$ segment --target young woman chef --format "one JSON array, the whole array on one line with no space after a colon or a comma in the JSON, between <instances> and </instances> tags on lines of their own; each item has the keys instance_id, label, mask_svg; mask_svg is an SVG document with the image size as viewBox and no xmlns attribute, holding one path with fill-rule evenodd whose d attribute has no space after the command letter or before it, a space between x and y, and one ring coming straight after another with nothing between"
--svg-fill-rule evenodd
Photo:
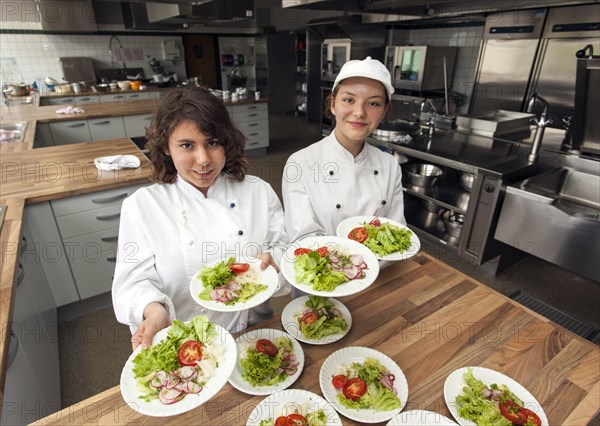
<instances>
[{"instance_id":1,"label":"young woman chef","mask_svg":"<svg viewBox=\"0 0 600 426\"><path fill-rule=\"evenodd\" d=\"M276 194L268 184L257 177L246 175L248 160L243 154L245 138L232 122L223 102L204 89L184 87L173 91L162 101L147 132L147 147L150 152L153 185L139 190L123 202L118 243L118 259L113 283L112 298L117 319L132 329L132 347L151 345L154 334L171 323L172 319L187 321L200 313L234 333L244 329L249 321L249 311L228 313L205 310L190 297L189 285L193 276L204 263L230 256L260 257L263 269L271 265L278 269L271 254L272 242L286 242L282 207Z\"/></svg>"},{"instance_id":2,"label":"young woman chef","mask_svg":"<svg viewBox=\"0 0 600 426\"><path fill-rule=\"evenodd\" d=\"M396 159L365 142L366 137L372 133L383 119L390 106L390 98L394 92L389 71L380 61L368 57L363 60L351 60L343 66L334 82L332 92L327 102L331 114L335 119L335 127L332 133L321 140L291 155L285 165L282 181L286 230L290 241L296 241L312 235L335 235L337 226L343 220L352 216L363 215L385 217L406 225L401 180L401 169Z\"/></svg>"}]
</instances>

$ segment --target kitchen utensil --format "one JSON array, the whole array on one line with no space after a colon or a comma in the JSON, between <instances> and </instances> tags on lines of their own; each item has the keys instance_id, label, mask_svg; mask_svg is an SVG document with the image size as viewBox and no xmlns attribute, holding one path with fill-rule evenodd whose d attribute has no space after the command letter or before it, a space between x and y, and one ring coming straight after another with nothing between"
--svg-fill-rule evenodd
<instances>
[{"instance_id":1,"label":"kitchen utensil","mask_svg":"<svg viewBox=\"0 0 600 426\"><path fill-rule=\"evenodd\" d=\"M423 207L424 207L426 211L436 214L439 214L441 207L433 202L428 200L423 199L422 201Z\"/></svg>"},{"instance_id":2,"label":"kitchen utensil","mask_svg":"<svg viewBox=\"0 0 600 426\"><path fill-rule=\"evenodd\" d=\"M107 92L109 88L108 84L99 84L91 87L94 92L103 93Z\"/></svg>"},{"instance_id":3,"label":"kitchen utensil","mask_svg":"<svg viewBox=\"0 0 600 426\"><path fill-rule=\"evenodd\" d=\"M422 163L411 163L404 166L404 170L405 170L410 184L419 187L430 187L434 186L443 174L443 169L432 164Z\"/></svg>"},{"instance_id":4,"label":"kitchen utensil","mask_svg":"<svg viewBox=\"0 0 600 426\"><path fill-rule=\"evenodd\" d=\"M131 88L130 83L129 81L120 81L116 84L118 84L119 89L124 90L128 90Z\"/></svg>"},{"instance_id":5,"label":"kitchen utensil","mask_svg":"<svg viewBox=\"0 0 600 426\"><path fill-rule=\"evenodd\" d=\"M55 87L55 92L59 94L66 94L71 93L72 88L70 84L60 84Z\"/></svg>"},{"instance_id":6,"label":"kitchen utensil","mask_svg":"<svg viewBox=\"0 0 600 426\"><path fill-rule=\"evenodd\" d=\"M443 219L445 233L453 237L458 238L463 227L464 223L464 214L456 213L451 210L446 210L442 215L442 221Z\"/></svg>"},{"instance_id":7,"label":"kitchen utensil","mask_svg":"<svg viewBox=\"0 0 600 426\"><path fill-rule=\"evenodd\" d=\"M74 93L81 93L83 91L81 85L78 83L72 83L71 86Z\"/></svg>"}]
</instances>

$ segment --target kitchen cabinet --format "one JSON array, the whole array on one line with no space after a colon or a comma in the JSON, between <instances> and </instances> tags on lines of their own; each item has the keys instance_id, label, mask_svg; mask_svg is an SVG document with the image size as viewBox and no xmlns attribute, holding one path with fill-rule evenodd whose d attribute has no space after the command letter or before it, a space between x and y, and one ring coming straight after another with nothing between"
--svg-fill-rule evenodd
<instances>
[{"instance_id":1,"label":"kitchen cabinet","mask_svg":"<svg viewBox=\"0 0 600 426\"><path fill-rule=\"evenodd\" d=\"M126 134L123 119L122 117L106 117L104 118L88 119L88 125L92 141L98 141L125 138Z\"/></svg>"},{"instance_id":2,"label":"kitchen cabinet","mask_svg":"<svg viewBox=\"0 0 600 426\"><path fill-rule=\"evenodd\" d=\"M38 245L28 228L26 219L20 246L19 263L16 281L16 290L10 336L10 348L7 366L2 415L2 424L17 425L26 424L58 411L61 407L59 358L58 347L58 330L56 306L38 254Z\"/></svg>"},{"instance_id":3,"label":"kitchen cabinet","mask_svg":"<svg viewBox=\"0 0 600 426\"><path fill-rule=\"evenodd\" d=\"M110 291L115 264L121 205L124 199L147 183L85 194L51 201L32 204L27 207L28 220L38 247L41 265L47 277L53 300L56 306L61 306Z\"/></svg>"},{"instance_id":4,"label":"kitchen cabinet","mask_svg":"<svg viewBox=\"0 0 600 426\"><path fill-rule=\"evenodd\" d=\"M245 135L247 139L245 147L246 151L257 149L266 149L269 144L269 135L268 116L267 103L251 103L253 104L235 105L228 107L232 118L239 130Z\"/></svg>"},{"instance_id":5,"label":"kitchen cabinet","mask_svg":"<svg viewBox=\"0 0 600 426\"><path fill-rule=\"evenodd\" d=\"M136 114L138 115L123 116L123 121L124 123L126 136L129 138L138 137L144 137L146 133L146 129L150 126L150 123L152 118L152 114Z\"/></svg>"},{"instance_id":6,"label":"kitchen cabinet","mask_svg":"<svg viewBox=\"0 0 600 426\"><path fill-rule=\"evenodd\" d=\"M90 141L92 140L91 134L87 120L74 120L72 121L53 122L49 123L50 130L51 136L52 134L53 145L61 145L78 143Z\"/></svg>"}]
</instances>

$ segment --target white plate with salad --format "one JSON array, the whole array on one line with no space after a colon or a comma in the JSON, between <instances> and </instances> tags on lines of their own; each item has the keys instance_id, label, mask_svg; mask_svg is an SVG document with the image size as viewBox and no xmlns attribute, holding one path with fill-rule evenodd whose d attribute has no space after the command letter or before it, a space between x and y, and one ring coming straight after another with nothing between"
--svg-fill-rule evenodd
<instances>
[{"instance_id":1,"label":"white plate with salad","mask_svg":"<svg viewBox=\"0 0 600 426\"><path fill-rule=\"evenodd\" d=\"M450 374L444 383L444 398L449 410L458 423L462 425L477 425L480 418L484 418L491 422L495 420L501 424L512 425L512 418L517 423L523 419L522 425L527 419L535 425L548 425L547 417L541 405L527 389L511 378L499 372L484 367L463 367Z\"/></svg>"},{"instance_id":2,"label":"white plate with salad","mask_svg":"<svg viewBox=\"0 0 600 426\"><path fill-rule=\"evenodd\" d=\"M407 425L416 426L420 425L427 426L456 426L457 423L438 413L426 410L410 410L399 414L390 420L385 426L398 426Z\"/></svg>"},{"instance_id":3,"label":"white plate with salad","mask_svg":"<svg viewBox=\"0 0 600 426\"><path fill-rule=\"evenodd\" d=\"M349 332L352 322L351 313L344 304L335 299L311 295L296 298L289 302L284 308L281 315L282 324L285 330L299 341L310 344L321 345L332 343L341 339Z\"/></svg>"},{"instance_id":4,"label":"white plate with salad","mask_svg":"<svg viewBox=\"0 0 600 426\"><path fill-rule=\"evenodd\" d=\"M293 424L295 420L300 424L304 424L304 419L310 425L329 426L342 425L342 422L338 414L331 405L319 395L312 392L300 389L289 389L274 393L266 398L257 405L251 413L246 425L249 426L275 426L275 423L279 417L284 417L289 424Z\"/></svg>"},{"instance_id":5,"label":"white plate with salad","mask_svg":"<svg viewBox=\"0 0 600 426\"><path fill-rule=\"evenodd\" d=\"M142 350L141 346L132 352L123 369L120 380L121 393L127 404L133 409L145 415L160 417L177 415L191 410L210 400L226 383L233 370L237 354L237 349L234 339L228 331L216 324L209 322L205 316L196 316L189 322L173 321L173 325L158 332L154 337L152 345L148 349Z\"/></svg>"},{"instance_id":6,"label":"white plate with salad","mask_svg":"<svg viewBox=\"0 0 600 426\"><path fill-rule=\"evenodd\" d=\"M370 216L354 216L346 219L339 223L336 230L337 237L348 238L358 242L369 248L379 260L392 261L404 260L414 256L420 251L420 241L414 232L405 225L386 218Z\"/></svg>"},{"instance_id":7,"label":"white plate with salad","mask_svg":"<svg viewBox=\"0 0 600 426\"><path fill-rule=\"evenodd\" d=\"M379 273L379 264L374 254L365 246L355 241L335 236L312 236L291 244L286 251L280 265L282 273L289 283L303 292L314 295L328 297L341 297L358 293L369 287L375 280Z\"/></svg>"},{"instance_id":8,"label":"white plate with salad","mask_svg":"<svg viewBox=\"0 0 600 426\"><path fill-rule=\"evenodd\" d=\"M325 397L339 413L353 420L363 423L378 423L390 420L399 413L405 407L408 397L408 384L404 373L396 363L386 355L373 349L365 347L348 347L335 352L326 359L321 367L319 379L321 390Z\"/></svg>"},{"instance_id":9,"label":"white plate with salad","mask_svg":"<svg viewBox=\"0 0 600 426\"><path fill-rule=\"evenodd\" d=\"M223 312L232 312L246 310L256 306L268 300L276 290L278 285L278 274L271 265L264 270L260 269L261 259L249 258L238 262L233 256L208 263L196 273L190 284L190 292L194 301L203 307L211 310Z\"/></svg>"},{"instance_id":10,"label":"white plate with salad","mask_svg":"<svg viewBox=\"0 0 600 426\"><path fill-rule=\"evenodd\" d=\"M234 369L229 379L230 384L240 391L252 395L266 395L286 389L298 379L304 367L304 354L301 346L296 339L284 331L273 329L256 329L248 332L240 336L235 340L238 353Z\"/></svg>"}]
</instances>

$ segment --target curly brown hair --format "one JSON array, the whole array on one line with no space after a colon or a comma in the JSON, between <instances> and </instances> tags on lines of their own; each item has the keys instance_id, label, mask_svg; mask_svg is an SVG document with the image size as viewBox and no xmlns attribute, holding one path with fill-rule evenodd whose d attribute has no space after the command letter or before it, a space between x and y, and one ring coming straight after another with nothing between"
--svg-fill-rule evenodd
<instances>
[{"instance_id":1,"label":"curly brown hair","mask_svg":"<svg viewBox=\"0 0 600 426\"><path fill-rule=\"evenodd\" d=\"M162 183L172 183L176 181L178 173L170 156L166 154L168 150L168 140L173 131L184 121L188 120L194 122L202 132L217 140L225 149L226 162L222 172L234 180L241 181L245 178L249 160L243 153L246 140L245 136L239 131L233 122L222 100L213 95L206 89L193 86L184 86L172 90L161 102L152 119L150 127L146 130L146 147L149 151L152 167L151 181Z\"/></svg>"}]
</instances>

